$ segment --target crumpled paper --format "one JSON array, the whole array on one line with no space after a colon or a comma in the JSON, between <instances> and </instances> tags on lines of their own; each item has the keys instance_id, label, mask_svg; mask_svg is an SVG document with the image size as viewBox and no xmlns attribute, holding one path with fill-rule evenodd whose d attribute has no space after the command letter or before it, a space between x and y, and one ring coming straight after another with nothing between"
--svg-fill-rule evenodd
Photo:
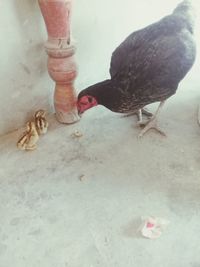
<instances>
[{"instance_id":1,"label":"crumpled paper","mask_svg":"<svg viewBox=\"0 0 200 267\"><path fill-rule=\"evenodd\" d=\"M144 237L150 239L156 239L160 237L162 233L166 228L169 224L170 223L168 220L161 218L151 216L153 217L142 217L142 223L139 229L139 230Z\"/></svg>"}]
</instances>

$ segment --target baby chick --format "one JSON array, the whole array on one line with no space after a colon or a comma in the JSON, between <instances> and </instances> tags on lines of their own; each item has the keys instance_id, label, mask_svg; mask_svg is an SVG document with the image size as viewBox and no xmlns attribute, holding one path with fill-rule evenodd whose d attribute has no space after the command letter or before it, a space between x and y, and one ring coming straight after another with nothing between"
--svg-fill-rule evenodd
<instances>
[{"instance_id":1,"label":"baby chick","mask_svg":"<svg viewBox=\"0 0 200 267\"><path fill-rule=\"evenodd\" d=\"M35 114L35 124L37 131L39 135L44 134L47 132L48 124L48 123L45 117L45 111L43 110L38 110Z\"/></svg>"},{"instance_id":2,"label":"baby chick","mask_svg":"<svg viewBox=\"0 0 200 267\"><path fill-rule=\"evenodd\" d=\"M26 125L26 132L24 132L24 133L17 143L17 147L22 150L35 150L37 148L36 144L39 138L34 122L28 122Z\"/></svg>"}]
</instances>

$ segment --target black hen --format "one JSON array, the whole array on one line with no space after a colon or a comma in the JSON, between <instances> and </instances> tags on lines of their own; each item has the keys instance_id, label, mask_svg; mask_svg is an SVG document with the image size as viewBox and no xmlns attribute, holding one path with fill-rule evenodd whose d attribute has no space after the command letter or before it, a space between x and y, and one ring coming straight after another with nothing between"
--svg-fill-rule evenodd
<instances>
[{"instance_id":1,"label":"black hen","mask_svg":"<svg viewBox=\"0 0 200 267\"><path fill-rule=\"evenodd\" d=\"M112 111L122 113L128 113L140 111L144 106L157 101L161 102L161 107L165 100L172 96L176 91L180 82L185 76L194 64L196 53L196 49L195 42L193 38L193 10L189 1L184 1L179 4L171 15L165 17L161 20L145 28L133 33L113 52L111 62L110 71L111 79L91 86L79 93L78 100L78 110L81 113L90 108L99 104L104 106ZM142 131L141 135L151 128L156 128L155 122L156 116L160 108L157 112Z\"/></svg>"}]
</instances>

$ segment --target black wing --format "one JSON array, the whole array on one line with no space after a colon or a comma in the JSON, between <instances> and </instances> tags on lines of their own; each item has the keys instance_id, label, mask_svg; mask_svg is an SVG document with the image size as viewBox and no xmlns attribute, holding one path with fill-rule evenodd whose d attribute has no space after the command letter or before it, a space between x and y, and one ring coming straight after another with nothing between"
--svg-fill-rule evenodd
<instances>
[{"instance_id":1,"label":"black wing","mask_svg":"<svg viewBox=\"0 0 200 267\"><path fill-rule=\"evenodd\" d=\"M162 34L162 28L160 24L162 24L162 21L153 24L145 28L138 31L134 32L125 39L123 43L120 44L113 53L112 55L110 67L110 72L111 78L114 78L116 74L122 70L128 63L130 60L130 54L132 54L142 47L145 47L149 42Z\"/></svg>"},{"instance_id":2,"label":"black wing","mask_svg":"<svg viewBox=\"0 0 200 267\"><path fill-rule=\"evenodd\" d=\"M113 78L126 68L129 67L129 69L133 65L140 65L140 60L144 61L145 56L151 61L151 58L155 56L156 50L158 47L162 47L160 53L167 56L167 51L165 55L165 48L160 46L164 45L162 44L169 46L169 49L175 49L178 47L175 43L175 48L173 46L176 39L183 29L187 30L187 21L185 21L178 16L172 14L153 24L145 28L135 32L128 36L122 44L113 52L111 60L110 68L110 72L111 78ZM192 35L190 33L189 39ZM169 51L168 53L174 53ZM147 59L145 63L147 63Z\"/></svg>"},{"instance_id":3,"label":"black wing","mask_svg":"<svg viewBox=\"0 0 200 267\"><path fill-rule=\"evenodd\" d=\"M184 22L179 17L171 15L166 17L160 21L130 35L114 52L112 56L110 71L111 78L121 83L122 90L141 94L141 90L143 90L142 94L150 95L167 94L167 88L176 89L180 81L186 74L192 66L194 62L196 53L194 40L190 31L185 26ZM145 89L149 90L145 94Z\"/></svg>"}]
</instances>

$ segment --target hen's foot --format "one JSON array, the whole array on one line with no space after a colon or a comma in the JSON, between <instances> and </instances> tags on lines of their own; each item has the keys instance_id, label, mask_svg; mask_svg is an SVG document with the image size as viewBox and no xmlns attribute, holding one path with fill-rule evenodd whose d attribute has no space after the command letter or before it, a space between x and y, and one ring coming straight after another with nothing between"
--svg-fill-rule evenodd
<instances>
[{"instance_id":1,"label":"hen's foot","mask_svg":"<svg viewBox=\"0 0 200 267\"><path fill-rule=\"evenodd\" d=\"M137 123L142 127L144 127L140 133L139 136L140 138L151 129L153 129L160 133L161 135L166 137L166 135L157 124L157 120L156 117L151 118L149 121L146 122L140 121Z\"/></svg>"}]
</instances>

